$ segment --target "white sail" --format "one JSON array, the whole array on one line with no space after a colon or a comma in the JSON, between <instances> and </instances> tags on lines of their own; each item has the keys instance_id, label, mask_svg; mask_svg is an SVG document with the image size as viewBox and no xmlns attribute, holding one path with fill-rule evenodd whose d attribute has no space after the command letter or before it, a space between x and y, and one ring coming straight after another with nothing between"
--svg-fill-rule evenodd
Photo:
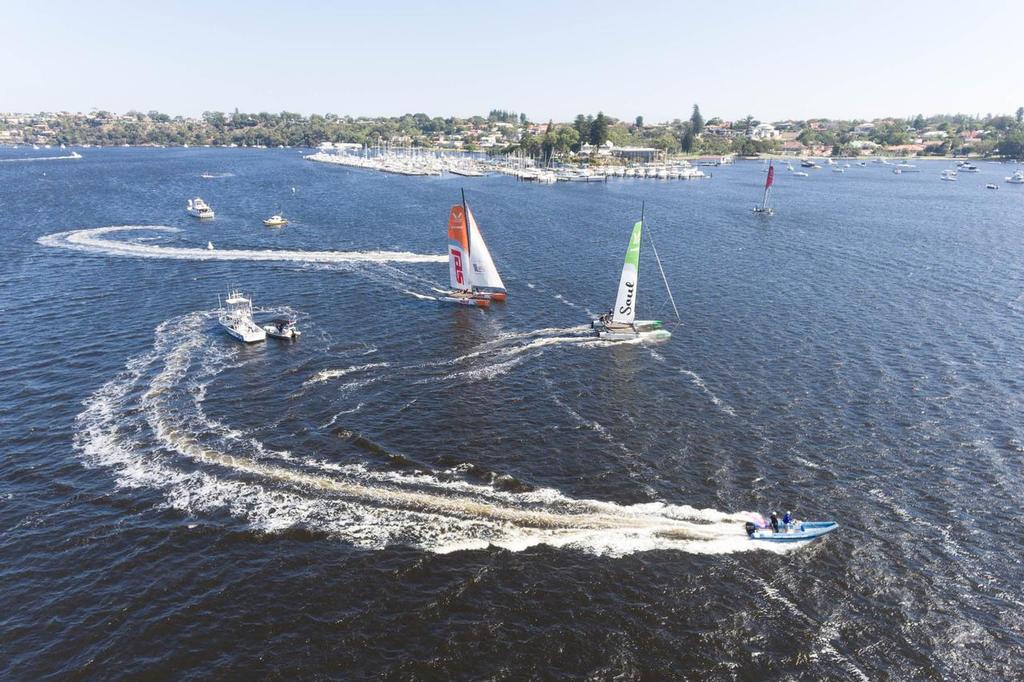
<instances>
[{"instance_id":1,"label":"white sail","mask_svg":"<svg viewBox=\"0 0 1024 682\"><path fill-rule=\"evenodd\" d=\"M637 299L638 270L642 228L642 221L635 223L627 250L612 318L613 322L620 323L631 323L635 320Z\"/></svg>"},{"instance_id":2,"label":"white sail","mask_svg":"<svg viewBox=\"0 0 1024 682\"><path fill-rule=\"evenodd\" d=\"M486 244L483 239L471 210L468 210L470 256L472 268L472 286L484 289L505 291L505 287L493 261Z\"/></svg>"}]
</instances>

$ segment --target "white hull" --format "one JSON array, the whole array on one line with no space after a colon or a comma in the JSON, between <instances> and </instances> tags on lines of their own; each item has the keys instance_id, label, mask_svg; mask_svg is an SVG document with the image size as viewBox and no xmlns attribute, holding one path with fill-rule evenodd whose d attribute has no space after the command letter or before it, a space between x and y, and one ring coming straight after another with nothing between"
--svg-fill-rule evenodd
<instances>
[{"instance_id":1,"label":"white hull","mask_svg":"<svg viewBox=\"0 0 1024 682\"><path fill-rule=\"evenodd\" d=\"M652 340L664 340L671 337L671 332L663 328L661 322L656 320L639 320L627 325L614 324L609 326L599 319L592 320L592 327L601 339L617 341L624 341L641 339Z\"/></svg>"},{"instance_id":2,"label":"white hull","mask_svg":"<svg viewBox=\"0 0 1024 682\"><path fill-rule=\"evenodd\" d=\"M267 333L262 329L257 327L247 328L238 328L222 321L221 325L226 332L233 337L246 343L254 343L266 340Z\"/></svg>"},{"instance_id":3,"label":"white hull","mask_svg":"<svg viewBox=\"0 0 1024 682\"><path fill-rule=\"evenodd\" d=\"M488 307L490 304L490 299L488 298L477 296L457 296L448 295L444 296L439 296L436 300L443 302L469 306L484 307Z\"/></svg>"},{"instance_id":4,"label":"white hull","mask_svg":"<svg viewBox=\"0 0 1024 682\"><path fill-rule=\"evenodd\" d=\"M279 332L275 326L271 325L267 325L263 327L266 335L275 338L289 340L297 339L302 334L298 330L290 329L286 330L283 332Z\"/></svg>"}]
</instances>

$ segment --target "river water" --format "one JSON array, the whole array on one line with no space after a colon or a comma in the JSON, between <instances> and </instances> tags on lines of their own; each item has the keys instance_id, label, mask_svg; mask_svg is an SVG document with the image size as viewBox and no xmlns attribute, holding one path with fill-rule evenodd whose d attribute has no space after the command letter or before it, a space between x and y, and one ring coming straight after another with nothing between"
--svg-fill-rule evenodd
<instances>
[{"instance_id":1,"label":"river water","mask_svg":"<svg viewBox=\"0 0 1024 682\"><path fill-rule=\"evenodd\" d=\"M1020 514L1024 442L1021 335L1024 308L1024 187L1002 184L1013 167L986 163L953 183L938 180L947 162L919 162L922 172L897 175L877 164L797 178L778 167L773 218L752 215L765 175L761 163L741 162L694 182L620 179L600 184L533 185L506 178L409 178L311 163L296 150L87 149L80 159L29 160L58 150L0 152L0 197L6 261L0 272L4 389L0 396L0 674L6 679L208 677L440 679L1009 679L1024 667L1024 600ZM627 240L641 204L683 319L664 344L613 344L587 336L587 321L612 305ZM445 223L463 187L510 292L509 301L484 311L430 301L447 280ZM218 295L236 286L251 294L261 319L293 314L303 337L244 347L217 330ZM780 548L746 540L743 513L788 510L805 519L837 519L840 530L810 545ZM648 241L644 241L638 305L641 317L674 320ZM201 195L218 213L208 224L184 215L185 199ZM292 220L283 230L262 227L272 212Z\"/></svg>"}]
</instances>

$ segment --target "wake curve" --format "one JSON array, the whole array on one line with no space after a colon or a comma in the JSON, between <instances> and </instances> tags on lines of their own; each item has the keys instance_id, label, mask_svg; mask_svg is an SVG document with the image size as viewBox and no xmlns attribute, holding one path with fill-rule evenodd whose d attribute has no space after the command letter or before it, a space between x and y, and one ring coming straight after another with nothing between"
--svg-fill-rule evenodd
<instances>
[{"instance_id":1,"label":"wake curve","mask_svg":"<svg viewBox=\"0 0 1024 682\"><path fill-rule=\"evenodd\" d=\"M75 444L87 465L113 469L119 485L162 489L167 505L190 515L207 514L219 509L248 522L253 529L270 532L301 525L367 549L409 544L434 553L497 546L516 551L541 543L599 554L621 555L654 549L674 549L687 552L718 553L755 550L786 551L752 544L741 531L744 515L663 503L627 505L569 497L547 487L519 493L424 472L371 471L361 463L341 464L294 453L274 452L230 427L208 418L202 407L207 385L230 366L236 354L211 341L204 330L213 323L214 311L171 319L157 327L152 352L129 360L124 369L89 398L77 420Z\"/></svg>"},{"instance_id":2,"label":"wake curve","mask_svg":"<svg viewBox=\"0 0 1024 682\"><path fill-rule=\"evenodd\" d=\"M311 263L394 262L417 263L437 263L446 262L446 256L396 251L323 251L224 249L209 250L196 247L175 247L127 242L104 238L115 233L138 231L181 232L179 228L163 226L147 226L125 225L66 231L40 237L37 241L40 245L111 256L204 261L255 261Z\"/></svg>"}]
</instances>

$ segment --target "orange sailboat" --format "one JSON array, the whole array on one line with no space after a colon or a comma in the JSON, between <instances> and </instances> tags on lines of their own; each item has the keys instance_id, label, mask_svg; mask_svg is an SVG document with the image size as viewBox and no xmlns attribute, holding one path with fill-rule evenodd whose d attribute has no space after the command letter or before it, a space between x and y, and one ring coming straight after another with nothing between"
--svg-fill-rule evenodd
<instances>
[{"instance_id":1,"label":"orange sailboat","mask_svg":"<svg viewBox=\"0 0 1024 682\"><path fill-rule=\"evenodd\" d=\"M507 292L473 215L466 204L464 194L462 203L451 208L448 224L448 252L451 290L437 300L478 307L488 307L491 301L506 301Z\"/></svg>"}]
</instances>

